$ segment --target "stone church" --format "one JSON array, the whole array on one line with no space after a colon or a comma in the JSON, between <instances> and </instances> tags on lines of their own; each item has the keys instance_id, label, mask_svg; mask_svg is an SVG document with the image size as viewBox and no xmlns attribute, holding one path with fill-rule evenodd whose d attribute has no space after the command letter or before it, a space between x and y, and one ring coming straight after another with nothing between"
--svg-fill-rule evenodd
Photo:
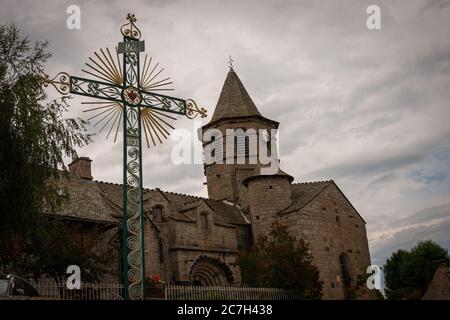
<instances>
[{"instance_id":1,"label":"stone church","mask_svg":"<svg viewBox=\"0 0 450 320\"><path fill-rule=\"evenodd\" d=\"M157 189L145 189L144 194L145 228L145 265L147 277L157 273L166 283L211 286L238 285L242 282L236 261L238 254L250 248L259 235L268 234L272 222L276 220L288 226L290 233L298 239L302 238L308 243L323 284L323 299L344 299L344 288L354 286L358 277L371 263L364 220L333 180L294 183L294 178L280 169L276 174L263 175L258 164L238 164L213 163L204 165L208 198L170 192ZM87 224L102 225L107 229L119 231L121 222L122 185L94 180L91 171L91 159L82 156L69 165L70 178L65 182L71 200L62 210L61 215L66 219L80 221ZM247 92L234 70L230 69L225 81L214 113L209 123L204 126L203 130L214 128L226 135L225 129L278 129L279 123L262 115ZM202 141L204 148L210 143L224 143L224 139L211 142ZM120 268L119 258L116 267Z\"/></svg>"}]
</instances>

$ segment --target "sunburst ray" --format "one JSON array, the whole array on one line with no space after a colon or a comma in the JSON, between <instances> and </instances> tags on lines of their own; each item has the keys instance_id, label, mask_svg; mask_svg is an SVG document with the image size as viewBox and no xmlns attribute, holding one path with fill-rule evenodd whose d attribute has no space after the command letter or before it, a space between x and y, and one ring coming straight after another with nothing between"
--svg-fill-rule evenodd
<instances>
[{"instance_id":1,"label":"sunburst ray","mask_svg":"<svg viewBox=\"0 0 450 320\"><path fill-rule=\"evenodd\" d=\"M92 116L87 120L90 121L96 119L93 127L101 126L99 130L95 134L100 134L109 124L110 126L106 139L108 139L114 129L114 142L116 142L119 130L121 126L123 111L123 107L121 103L113 102L82 102L82 104L89 104L100 105L83 111L84 112L92 112Z\"/></svg>"},{"instance_id":2,"label":"sunburst ray","mask_svg":"<svg viewBox=\"0 0 450 320\"><path fill-rule=\"evenodd\" d=\"M172 125L161 117L172 120L176 120L176 118L157 111L149 108L141 108L141 120L144 133L146 139L147 147L150 148L150 139L154 147L156 144L156 138L161 144L163 139L167 139L169 133L169 129L175 129Z\"/></svg>"},{"instance_id":3,"label":"sunburst ray","mask_svg":"<svg viewBox=\"0 0 450 320\"><path fill-rule=\"evenodd\" d=\"M113 134L115 143L117 141L118 133L122 129L123 107L122 103L112 102L102 102L94 101L92 102L83 102L81 104L92 105L92 107L83 111L92 114L87 120L93 123L92 125L96 130L95 135L100 134L107 127L107 131L106 140ZM144 107L141 110L141 123L143 130L146 144L149 149L151 145L155 146L159 143L162 143L165 138L166 140L171 132L168 131L175 128L169 122L176 119L176 118L159 111Z\"/></svg>"},{"instance_id":4,"label":"sunburst ray","mask_svg":"<svg viewBox=\"0 0 450 320\"><path fill-rule=\"evenodd\" d=\"M100 48L100 55L98 52L94 52L94 56L89 58L89 62L84 64L89 68L85 69L82 69L82 71L93 76L97 78L114 84L121 85L123 81L122 69L118 53L118 50L116 46L115 51L115 60L108 47L104 50Z\"/></svg>"},{"instance_id":5,"label":"sunburst ray","mask_svg":"<svg viewBox=\"0 0 450 320\"><path fill-rule=\"evenodd\" d=\"M164 70L164 68L159 68L159 63L152 65L152 57L145 55L141 74L140 79L141 88L146 91L150 92L155 91L169 91L174 89L166 87L167 86L173 84L169 77L159 80L158 78Z\"/></svg>"}]
</instances>

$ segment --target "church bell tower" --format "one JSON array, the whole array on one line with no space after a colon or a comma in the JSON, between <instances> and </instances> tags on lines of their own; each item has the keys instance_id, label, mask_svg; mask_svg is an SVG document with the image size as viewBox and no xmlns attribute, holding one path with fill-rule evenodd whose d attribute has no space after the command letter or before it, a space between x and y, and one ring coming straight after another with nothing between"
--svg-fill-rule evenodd
<instances>
[{"instance_id":1,"label":"church bell tower","mask_svg":"<svg viewBox=\"0 0 450 320\"><path fill-rule=\"evenodd\" d=\"M270 136L271 129L278 129L279 123L262 116L234 70L230 68L222 88L220 96L210 122L202 127L203 133L202 137L204 151L214 148L214 161L203 164L206 177L209 198L219 200L226 200L243 203L247 198L247 188L242 182L260 173L259 155L261 149L258 142L254 147L255 141L259 141L261 133L269 134L269 139L276 139ZM220 136L205 134L209 130L220 132ZM232 148L234 152L230 155L227 151L227 147ZM238 156L245 159L245 164L238 160ZM282 172L282 175L288 176L291 182L293 178ZM226 146L232 141L232 146ZM229 137L231 131L233 136Z\"/></svg>"}]
</instances>

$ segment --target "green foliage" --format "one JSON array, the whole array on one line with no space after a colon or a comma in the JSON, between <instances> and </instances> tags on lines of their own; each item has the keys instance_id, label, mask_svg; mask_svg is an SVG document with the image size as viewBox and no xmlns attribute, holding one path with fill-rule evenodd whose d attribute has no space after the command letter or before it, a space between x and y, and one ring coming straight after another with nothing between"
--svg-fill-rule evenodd
<instances>
[{"instance_id":1,"label":"green foliage","mask_svg":"<svg viewBox=\"0 0 450 320\"><path fill-rule=\"evenodd\" d=\"M399 250L391 255L384 266L384 270L386 290L387 299L420 299L426 290L435 272L438 263L444 261L449 263L449 258L448 251L431 240L418 242L419 243L409 251L403 250Z\"/></svg>"},{"instance_id":2,"label":"green foliage","mask_svg":"<svg viewBox=\"0 0 450 320\"><path fill-rule=\"evenodd\" d=\"M107 245L103 242L104 230L94 226L85 226L74 224L71 225L54 217L51 221L47 219L47 224L41 230L40 235L31 239L15 245L15 255L10 256L11 263L6 263L3 267L12 271L26 278L32 278L39 279L43 274L61 283L67 277L66 268L70 265L76 265L81 268L83 282L96 282L102 279L106 275L114 273L110 266L112 261L118 259L114 255L116 252L113 246Z\"/></svg>"},{"instance_id":3,"label":"green foliage","mask_svg":"<svg viewBox=\"0 0 450 320\"><path fill-rule=\"evenodd\" d=\"M367 281L371 274L366 273L367 267L360 270L357 276L356 283L354 286L348 288L344 288L344 293L345 299L350 300L363 299L371 299L384 300L384 297L380 290L374 289L369 290L366 285Z\"/></svg>"},{"instance_id":4,"label":"green foliage","mask_svg":"<svg viewBox=\"0 0 450 320\"><path fill-rule=\"evenodd\" d=\"M64 157L72 158L76 156L76 148L91 142L85 128L86 122L77 118L63 118L68 106L67 97L49 102L42 88L41 77L44 64L51 55L46 50L47 42L37 42L32 46L26 37L22 37L18 29L13 25L0 25L0 220L0 270L35 276L45 273L57 278L71 264L79 264L87 278L98 279L98 273L102 272L99 253L88 251L95 246L88 246L73 240L77 232L67 228L55 218L55 214L66 198L58 194L59 182L64 174Z\"/></svg>"},{"instance_id":5,"label":"green foliage","mask_svg":"<svg viewBox=\"0 0 450 320\"><path fill-rule=\"evenodd\" d=\"M312 258L308 251L308 246L303 240L297 241L288 232L287 227L276 222L272 224L271 231L268 237L260 237L255 246L249 253L239 256L238 263L241 269L243 282L254 287L267 287L280 288L294 291L303 299L320 299L322 295L322 290L323 284L319 279L319 273L316 267L312 263Z\"/></svg>"}]
</instances>

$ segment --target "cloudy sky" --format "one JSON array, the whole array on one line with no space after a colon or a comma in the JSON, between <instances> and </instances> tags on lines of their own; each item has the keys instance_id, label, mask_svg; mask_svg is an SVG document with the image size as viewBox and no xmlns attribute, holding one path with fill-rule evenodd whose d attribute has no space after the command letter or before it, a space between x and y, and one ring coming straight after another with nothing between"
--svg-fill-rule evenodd
<instances>
[{"instance_id":1,"label":"cloudy sky","mask_svg":"<svg viewBox=\"0 0 450 320\"><path fill-rule=\"evenodd\" d=\"M450 36L450 0L428 0L368 1L357 0L233 1L31 1L1 0L0 23L14 22L33 40L49 40L53 57L46 66L49 74L65 71L73 75L85 76L81 71L84 62L99 48L113 48L121 39L119 28L128 12L134 12L146 43L146 51L165 67L164 73L174 80L175 95L194 99L210 110L208 121L215 106L228 69L228 54L233 56L235 69L262 114L281 123L280 140L281 165L297 182L334 179L366 220L373 263L381 265L391 252L400 248L409 248L420 240L431 239L446 247L450 248ZM168 140L164 145L144 151L145 186L206 196L202 165L175 165L170 160L170 153L176 142ZM106 140L103 134L95 137L95 142L79 151L80 155L93 158L93 174L96 179L121 183L122 169L121 144ZM369 30L366 26L367 8L371 3L381 7L381 30ZM66 29L67 10L68 5L78 5L81 10L81 30ZM71 114L86 117L78 97L71 101ZM194 132L194 123L180 118L175 126Z\"/></svg>"}]
</instances>

